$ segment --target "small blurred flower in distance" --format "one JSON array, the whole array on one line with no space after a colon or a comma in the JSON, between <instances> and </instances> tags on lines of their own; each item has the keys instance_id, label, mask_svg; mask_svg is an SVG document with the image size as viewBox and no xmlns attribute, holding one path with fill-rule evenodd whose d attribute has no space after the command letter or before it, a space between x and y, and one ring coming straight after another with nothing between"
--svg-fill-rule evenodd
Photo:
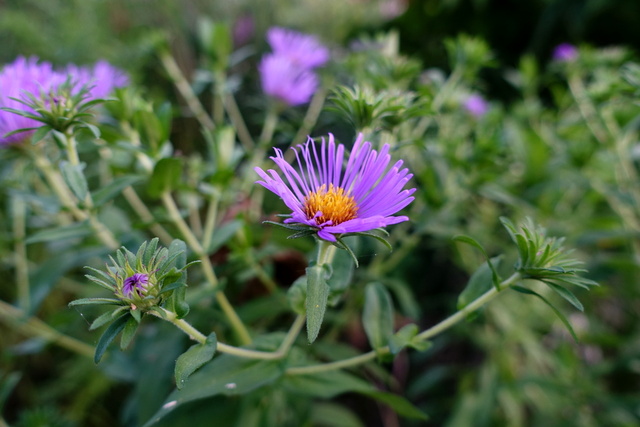
<instances>
[{"instance_id":1,"label":"small blurred flower in distance","mask_svg":"<svg viewBox=\"0 0 640 427\"><path fill-rule=\"evenodd\" d=\"M104 98L117 87L125 86L128 82L128 77L124 72L112 66L105 61L100 61L92 67L81 67L74 65L68 65L64 70L55 70L51 63L44 61L40 61L35 57L28 58L18 57L15 61L4 66L0 72L0 108L9 108L33 112L35 111L22 103L10 98L24 99L28 93L36 97L43 96L48 96L55 100L54 92L67 81L74 85L74 92L79 92L83 86L93 86L88 93L90 99ZM4 137L5 134L21 129L41 126L40 122L9 111L0 110L0 145L14 144L23 141L33 132L23 132Z\"/></svg>"},{"instance_id":2,"label":"small blurred flower in distance","mask_svg":"<svg viewBox=\"0 0 640 427\"><path fill-rule=\"evenodd\" d=\"M318 39L314 36L279 27L273 27L267 31L267 39L275 55L285 57L293 63L304 69L311 69L325 65L330 60L330 54L328 48L320 43Z\"/></svg>"},{"instance_id":3,"label":"small blurred flower in distance","mask_svg":"<svg viewBox=\"0 0 640 427\"><path fill-rule=\"evenodd\" d=\"M286 161L281 150L274 148L276 156L271 158L280 169L285 179L272 169L265 171L258 167L254 169L262 179L256 182L280 197L291 211L291 216L283 222L308 227L321 239L334 243L343 234L369 231L408 220L408 216L392 216L413 201L412 195L417 189L403 189L412 176L401 160L388 169L391 158L389 145L385 143L379 153L373 149L370 142L365 141L362 133L358 136L344 166L345 148L343 144L335 144L333 135L329 134L328 144L324 139L318 144L310 138L306 144L298 146L296 151L297 169Z\"/></svg>"},{"instance_id":4,"label":"small blurred flower in distance","mask_svg":"<svg viewBox=\"0 0 640 427\"><path fill-rule=\"evenodd\" d=\"M260 73L263 91L268 95L281 101L290 106L300 105L308 102L315 92L318 86L318 79L314 72L299 67L293 63L286 57L279 56L274 54L269 54L264 56L259 66Z\"/></svg>"},{"instance_id":5,"label":"small blurred flower in distance","mask_svg":"<svg viewBox=\"0 0 640 427\"><path fill-rule=\"evenodd\" d=\"M250 42L253 38L255 33L255 24L253 16L250 14L245 14L238 17L234 23L232 30L233 41L235 46L237 47L245 45Z\"/></svg>"},{"instance_id":6,"label":"small blurred flower in distance","mask_svg":"<svg viewBox=\"0 0 640 427\"><path fill-rule=\"evenodd\" d=\"M561 62L567 62L572 61L576 59L578 55L578 50L574 45L567 43L562 43L557 45L554 50L552 55L554 60Z\"/></svg>"},{"instance_id":7,"label":"small blurred flower in distance","mask_svg":"<svg viewBox=\"0 0 640 427\"><path fill-rule=\"evenodd\" d=\"M471 94L464 102L464 107L466 111L475 117L479 118L488 112L489 106L487 102L481 95L477 94Z\"/></svg>"}]
</instances>

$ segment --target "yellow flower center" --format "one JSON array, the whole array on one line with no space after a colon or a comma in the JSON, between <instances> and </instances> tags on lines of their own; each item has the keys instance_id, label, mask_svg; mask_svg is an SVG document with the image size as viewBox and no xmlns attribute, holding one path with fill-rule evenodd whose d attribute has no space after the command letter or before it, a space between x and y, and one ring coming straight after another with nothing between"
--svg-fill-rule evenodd
<instances>
[{"instance_id":1,"label":"yellow flower center","mask_svg":"<svg viewBox=\"0 0 640 427\"><path fill-rule=\"evenodd\" d=\"M309 193L305 198L303 209L308 219L313 219L318 211L323 214L315 219L316 223L319 225L332 220L332 225L336 225L352 219L356 218L358 209L355 199L347 192L342 188L329 184L328 190L324 183L317 191Z\"/></svg>"}]
</instances>

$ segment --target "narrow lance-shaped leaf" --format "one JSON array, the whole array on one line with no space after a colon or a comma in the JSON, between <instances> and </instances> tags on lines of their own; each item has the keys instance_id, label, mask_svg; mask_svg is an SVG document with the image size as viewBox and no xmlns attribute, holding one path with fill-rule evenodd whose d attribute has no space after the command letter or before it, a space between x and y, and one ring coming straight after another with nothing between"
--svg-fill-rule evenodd
<instances>
[{"instance_id":1,"label":"narrow lance-shaped leaf","mask_svg":"<svg viewBox=\"0 0 640 427\"><path fill-rule=\"evenodd\" d=\"M199 368L212 359L215 354L217 346L217 338L215 333L211 333L207 338L205 343L200 343L192 346L176 360L175 371L176 388L180 389L184 386L185 382L189 376Z\"/></svg>"},{"instance_id":2,"label":"narrow lance-shaped leaf","mask_svg":"<svg viewBox=\"0 0 640 427\"><path fill-rule=\"evenodd\" d=\"M309 343L313 343L317 338L325 313L330 289L327 283L328 275L328 270L321 265L316 265L306 269L307 285L306 312L307 310L307 334Z\"/></svg>"},{"instance_id":3,"label":"narrow lance-shaped leaf","mask_svg":"<svg viewBox=\"0 0 640 427\"><path fill-rule=\"evenodd\" d=\"M99 363L106 350L109 345L115 338L125 327L127 323L129 318L131 318L129 314L126 313L117 319L108 327L100 338L95 350L94 361L95 363Z\"/></svg>"}]
</instances>

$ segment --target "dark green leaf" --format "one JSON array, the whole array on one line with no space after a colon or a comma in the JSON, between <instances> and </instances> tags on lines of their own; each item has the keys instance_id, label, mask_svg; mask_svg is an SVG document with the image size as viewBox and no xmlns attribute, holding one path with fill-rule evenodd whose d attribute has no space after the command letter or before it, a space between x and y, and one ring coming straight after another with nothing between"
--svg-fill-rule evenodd
<instances>
[{"instance_id":1,"label":"dark green leaf","mask_svg":"<svg viewBox=\"0 0 640 427\"><path fill-rule=\"evenodd\" d=\"M147 190L150 197L155 198L160 198L162 194L174 190L180 182L182 171L182 162L180 158L163 158L157 163L149 180Z\"/></svg>"},{"instance_id":2,"label":"dark green leaf","mask_svg":"<svg viewBox=\"0 0 640 427\"><path fill-rule=\"evenodd\" d=\"M138 320L132 316L128 318L128 319L122 332L120 346L121 350L125 350L129 345L135 334L139 325L139 320ZM134 310L138 312L138 310Z\"/></svg>"},{"instance_id":3,"label":"dark green leaf","mask_svg":"<svg viewBox=\"0 0 640 427\"><path fill-rule=\"evenodd\" d=\"M38 128L33 134L31 138L32 145L37 143L46 137L47 134L51 131L51 127L46 125Z\"/></svg>"},{"instance_id":4,"label":"dark green leaf","mask_svg":"<svg viewBox=\"0 0 640 427\"><path fill-rule=\"evenodd\" d=\"M188 402L218 395L242 395L268 384L272 383L282 376L283 371L280 360L264 360L246 359L222 354L203 366L196 372L192 374L188 381L181 390L177 390L171 393L162 408L143 426L147 427L153 425L174 409Z\"/></svg>"},{"instance_id":5,"label":"dark green leaf","mask_svg":"<svg viewBox=\"0 0 640 427\"><path fill-rule=\"evenodd\" d=\"M363 325L371 347L378 350L388 345L389 341L393 334L394 316L393 304L390 296L386 288L380 282L374 282L367 285L365 289L365 303L362 316Z\"/></svg>"},{"instance_id":6,"label":"dark green leaf","mask_svg":"<svg viewBox=\"0 0 640 427\"><path fill-rule=\"evenodd\" d=\"M129 313L125 313L114 321L105 331L100 338L95 350L94 361L96 364L99 363L106 350L109 345L122 330L124 329L127 322L131 317L130 317Z\"/></svg>"},{"instance_id":7,"label":"dark green leaf","mask_svg":"<svg viewBox=\"0 0 640 427\"><path fill-rule=\"evenodd\" d=\"M217 345L217 338L215 333L211 333L207 338L205 343L193 345L177 359L175 367L175 379L177 388L182 389L188 377L199 368L212 359L216 351Z\"/></svg>"},{"instance_id":8,"label":"dark green leaf","mask_svg":"<svg viewBox=\"0 0 640 427\"><path fill-rule=\"evenodd\" d=\"M90 305L114 304L121 304L120 300L112 298L81 298L83 299L78 299L70 302L67 306Z\"/></svg>"},{"instance_id":9,"label":"dark green leaf","mask_svg":"<svg viewBox=\"0 0 640 427\"><path fill-rule=\"evenodd\" d=\"M123 311L123 309L128 309L128 307L122 306L114 310L104 313L94 320L90 326L89 330L94 330L115 319L117 315Z\"/></svg>"},{"instance_id":10,"label":"dark green leaf","mask_svg":"<svg viewBox=\"0 0 640 427\"><path fill-rule=\"evenodd\" d=\"M422 420L427 420L428 416L422 411L413 405L413 404L403 397L392 393L380 391L368 391L360 393L370 397L387 405L400 415L407 418Z\"/></svg>"},{"instance_id":11,"label":"dark green leaf","mask_svg":"<svg viewBox=\"0 0 640 427\"><path fill-rule=\"evenodd\" d=\"M307 334L309 343L313 343L317 337L323 320L326 308L330 289L327 283L328 275L327 269L320 265L306 268L307 286L306 311L307 317Z\"/></svg>"}]
</instances>

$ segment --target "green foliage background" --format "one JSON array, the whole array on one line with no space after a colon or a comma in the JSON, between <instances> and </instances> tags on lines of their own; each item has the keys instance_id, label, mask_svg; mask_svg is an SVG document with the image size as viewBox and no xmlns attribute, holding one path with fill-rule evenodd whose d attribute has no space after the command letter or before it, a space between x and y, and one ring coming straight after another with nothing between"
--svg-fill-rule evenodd
<instances>
[{"instance_id":1,"label":"green foliage background","mask_svg":"<svg viewBox=\"0 0 640 427\"><path fill-rule=\"evenodd\" d=\"M399 35L403 67L376 71L378 92L410 88L431 106L445 87L457 93L429 112L425 134L413 137L411 110L385 116L384 124L399 138L398 152L404 154L413 173L419 201L408 210L413 223L391 231L394 253L373 245L361 247L360 282L383 276L398 309L397 326L413 321L427 328L455 310L457 298L471 274L484 260L481 254L450 239L460 233L480 240L491 255L508 253L500 265L509 267L516 258L498 216L532 217L549 228L549 234L565 236L601 287L579 295L585 306L584 314L563 305L581 341L575 344L546 306L514 292L501 297L472 321L437 338L429 351L402 353L392 364L364 369L366 378L404 396L431 416L428 425L600 426L640 424L639 236L638 127L640 87L627 63L638 61L640 3L636 1L493 1L487 0L411 1L402 16L385 17L378 2L253 1L35 0L0 0L0 63L10 62L18 55L35 55L58 64L90 63L103 58L127 70L158 104L166 98L175 106L182 102L167 78L156 55L158 40L167 35L172 53L187 76L196 76L204 54L197 35L199 17L230 22L248 13L255 17L254 53L265 51L261 35L274 23L318 35L333 47L345 46L356 37L393 28ZM134 347L124 354L114 351L99 365L21 332L18 320L5 313L0 341L0 402L4 419L17 426L140 425L155 413L173 388L172 375L175 359L190 346L187 339L170 325L155 323L136 336ZM344 420L344 425L426 425L397 417L393 410L352 393L311 405L272 386L249 394L247 400L220 397L193 403L165 420L163 425L207 425L213 419L228 419L247 408L269 406L261 425L284 420L292 425L307 416L310 425L333 425L326 421ZM64 244L52 248L39 241L29 250L37 265L38 316L54 328L91 344L98 340L87 324L100 313L66 308L70 298L88 295L80 267L106 252L92 245L80 250ZM280 231L252 223L244 224L248 241L231 240L216 256L230 261L222 267L231 285L247 283L245 255L254 250L281 284L290 283L305 265L311 242L295 242L293 248ZM360 311L365 290L361 285L339 311L328 312L329 333L344 354L369 349L362 326L348 315ZM232 296L246 304L240 314L263 330L279 325L287 306L283 298L261 299L246 288ZM20 188L13 173L16 159L4 153L1 174L10 181L2 195L3 208L0 213L3 277L12 277L10 189ZM170 139L186 156L204 151L205 144L194 118L175 113ZM445 41L462 33L486 40L492 56L475 44L479 61L463 64L455 60ZM254 98L259 83L248 71L237 96L246 109L250 131L260 130L263 106ZM353 138L353 124L339 111L323 112L313 135L332 132L345 141ZM549 61L551 50L562 41L584 46L579 64L572 70ZM460 109L461 96L478 91L492 101L489 113L477 120ZM277 134L276 144L288 144L302 113L293 111ZM586 116L575 96L578 82L597 113ZM354 58L349 78L359 82L373 79ZM0 287L3 301L16 300L11 279ZM266 196L264 212L276 212L278 201ZM337 350L318 344L315 353L328 357ZM193 320L205 328L212 312ZM144 235L134 227L128 245ZM455 84L445 85L457 69L461 71ZM411 104L402 97L395 106ZM627 146L618 143L631 134Z\"/></svg>"}]
</instances>

